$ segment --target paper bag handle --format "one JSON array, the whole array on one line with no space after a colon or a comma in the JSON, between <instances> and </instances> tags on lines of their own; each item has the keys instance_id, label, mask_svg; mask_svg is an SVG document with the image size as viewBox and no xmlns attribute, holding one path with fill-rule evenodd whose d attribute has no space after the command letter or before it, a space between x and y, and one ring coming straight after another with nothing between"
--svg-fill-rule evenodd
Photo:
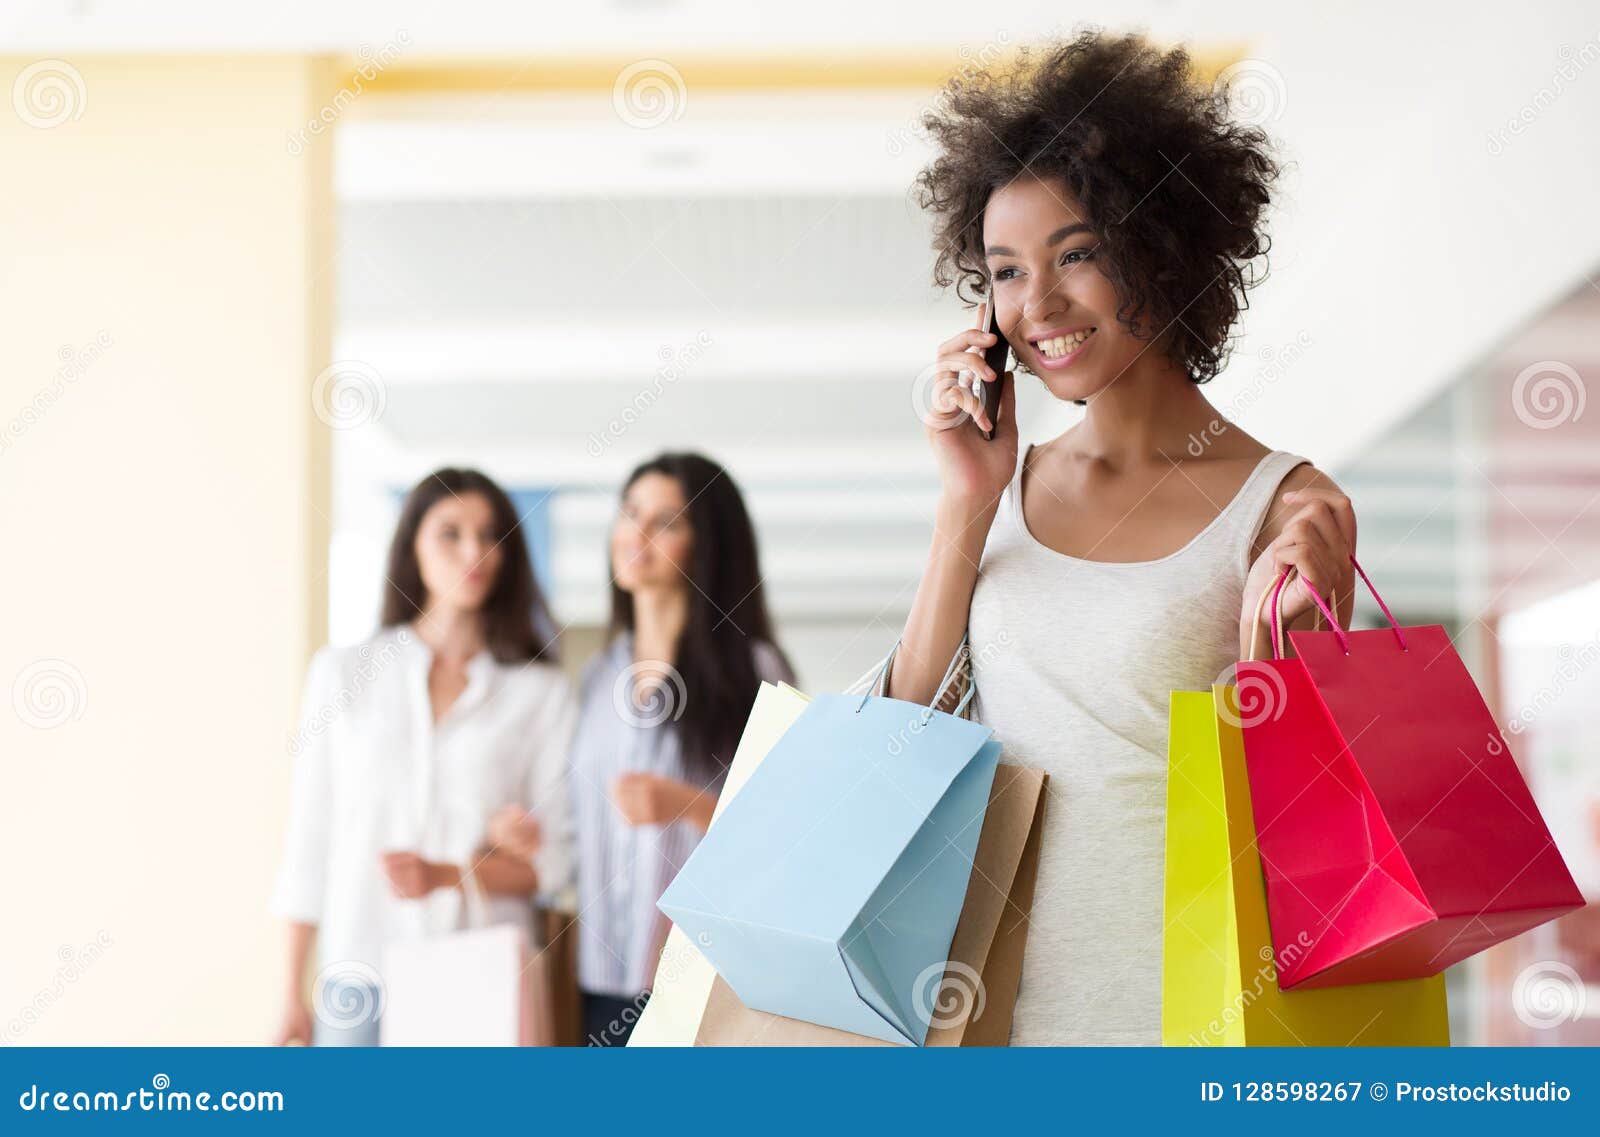
<instances>
[{"instance_id":1,"label":"paper bag handle","mask_svg":"<svg viewBox=\"0 0 1600 1137\"><path fill-rule=\"evenodd\" d=\"M924 724L929 720L939 698L957 672L968 646L968 637L964 634L951 662L935 691L933 703L928 704L928 713L923 718ZM877 689L888 671L904 636L898 637L857 706L856 713L861 712L873 690ZM959 718L973 697L975 685L969 682L958 704L950 713Z\"/></svg>"},{"instance_id":2,"label":"paper bag handle","mask_svg":"<svg viewBox=\"0 0 1600 1137\"><path fill-rule=\"evenodd\" d=\"M1291 566L1280 573L1272 590L1271 618L1273 659L1283 658L1283 631L1279 614L1281 593L1293 570ZM1402 631L1392 612L1376 590L1352 553L1349 560L1387 619L1403 652L1409 650ZM1339 625L1329 605L1302 579L1304 585L1322 615L1326 617L1345 654L1350 654L1348 635ZM1258 602L1255 624L1259 628L1261 601L1266 595L1265 589ZM1253 627L1251 657L1255 655L1255 631Z\"/></svg>"}]
</instances>

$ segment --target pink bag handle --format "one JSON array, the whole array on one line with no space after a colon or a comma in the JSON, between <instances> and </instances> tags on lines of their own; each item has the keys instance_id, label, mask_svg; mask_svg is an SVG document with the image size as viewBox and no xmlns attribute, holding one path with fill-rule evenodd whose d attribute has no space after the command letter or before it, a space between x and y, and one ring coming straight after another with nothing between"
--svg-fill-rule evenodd
<instances>
[{"instance_id":1,"label":"pink bag handle","mask_svg":"<svg viewBox=\"0 0 1600 1137\"><path fill-rule=\"evenodd\" d=\"M1273 633L1273 659L1283 658L1282 629L1279 613L1281 593L1291 573L1287 568L1278 578L1272 593L1271 618ZM1377 592L1370 579L1352 554L1350 561L1389 622L1402 651L1409 651L1400 627L1392 612ZM1337 638L1344 653L1349 655L1349 643L1347 635L1341 628L1329 607L1315 590L1305 585L1317 607L1328 620L1330 628Z\"/></svg>"}]
</instances>

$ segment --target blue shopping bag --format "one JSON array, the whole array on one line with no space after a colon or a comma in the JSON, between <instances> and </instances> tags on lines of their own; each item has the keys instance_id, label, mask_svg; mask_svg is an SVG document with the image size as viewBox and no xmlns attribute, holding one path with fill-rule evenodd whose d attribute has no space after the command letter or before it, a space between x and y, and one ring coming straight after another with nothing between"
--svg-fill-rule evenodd
<instances>
[{"instance_id":1,"label":"blue shopping bag","mask_svg":"<svg viewBox=\"0 0 1600 1137\"><path fill-rule=\"evenodd\" d=\"M718 818L657 903L660 908L699 948L747 1007L907 1045L923 1045L933 1011L928 999L940 986L966 892L1001 747L987 727L919 704L882 697L827 694L813 698Z\"/></svg>"}]
</instances>

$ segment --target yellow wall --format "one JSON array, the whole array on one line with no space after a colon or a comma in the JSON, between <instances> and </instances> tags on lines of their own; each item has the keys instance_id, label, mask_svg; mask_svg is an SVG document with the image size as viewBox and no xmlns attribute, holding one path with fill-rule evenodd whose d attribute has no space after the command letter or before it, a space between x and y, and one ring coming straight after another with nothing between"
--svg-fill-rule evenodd
<instances>
[{"instance_id":1,"label":"yellow wall","mask_svg":"<svg viewBox=\"0 0 1600 1137\"><path fill-rule=\"evenodd\" d=\"M308 653L324 638L328 495L326 428L314 417L309 392L329 353L332 259L329 135L311 136L296 154L287 140L328 101L332 66L306 58L75 58L60 84L68 114L35 83L33 104L13 84L35 58L0 57L0 164L6 182L0 213L0 733L0 1043L264 1042L275 1021L284 984L281 930L265 909L287 808L287 738Z\"/></svg>"}]
</instances>

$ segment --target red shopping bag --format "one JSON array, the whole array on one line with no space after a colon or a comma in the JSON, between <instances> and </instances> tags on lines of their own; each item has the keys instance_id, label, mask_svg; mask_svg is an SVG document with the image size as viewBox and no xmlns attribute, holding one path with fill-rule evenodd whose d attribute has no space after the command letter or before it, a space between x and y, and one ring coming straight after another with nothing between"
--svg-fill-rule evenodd
<instances>
[{"instance_id":1,"label":"red shopping bag","mask_svg":"<svg viewBox=\"0 0 1600 1137\"><path fill-rule=\"evenodd\" d=\"M1391 624L1387 629L1343 631L1322 598L1312 595L1330 625L1328 631L1289 631L1298 658L1283 659L1278 601L1289 571L1272 588L1273 659L1240 661L1237 676L1247 766L1280 987L1321 987L1423 977L1584 904L1489 709L1441 625L1401 628L1352 556L1352 562Z\"/></svg>"}]
</instances>

